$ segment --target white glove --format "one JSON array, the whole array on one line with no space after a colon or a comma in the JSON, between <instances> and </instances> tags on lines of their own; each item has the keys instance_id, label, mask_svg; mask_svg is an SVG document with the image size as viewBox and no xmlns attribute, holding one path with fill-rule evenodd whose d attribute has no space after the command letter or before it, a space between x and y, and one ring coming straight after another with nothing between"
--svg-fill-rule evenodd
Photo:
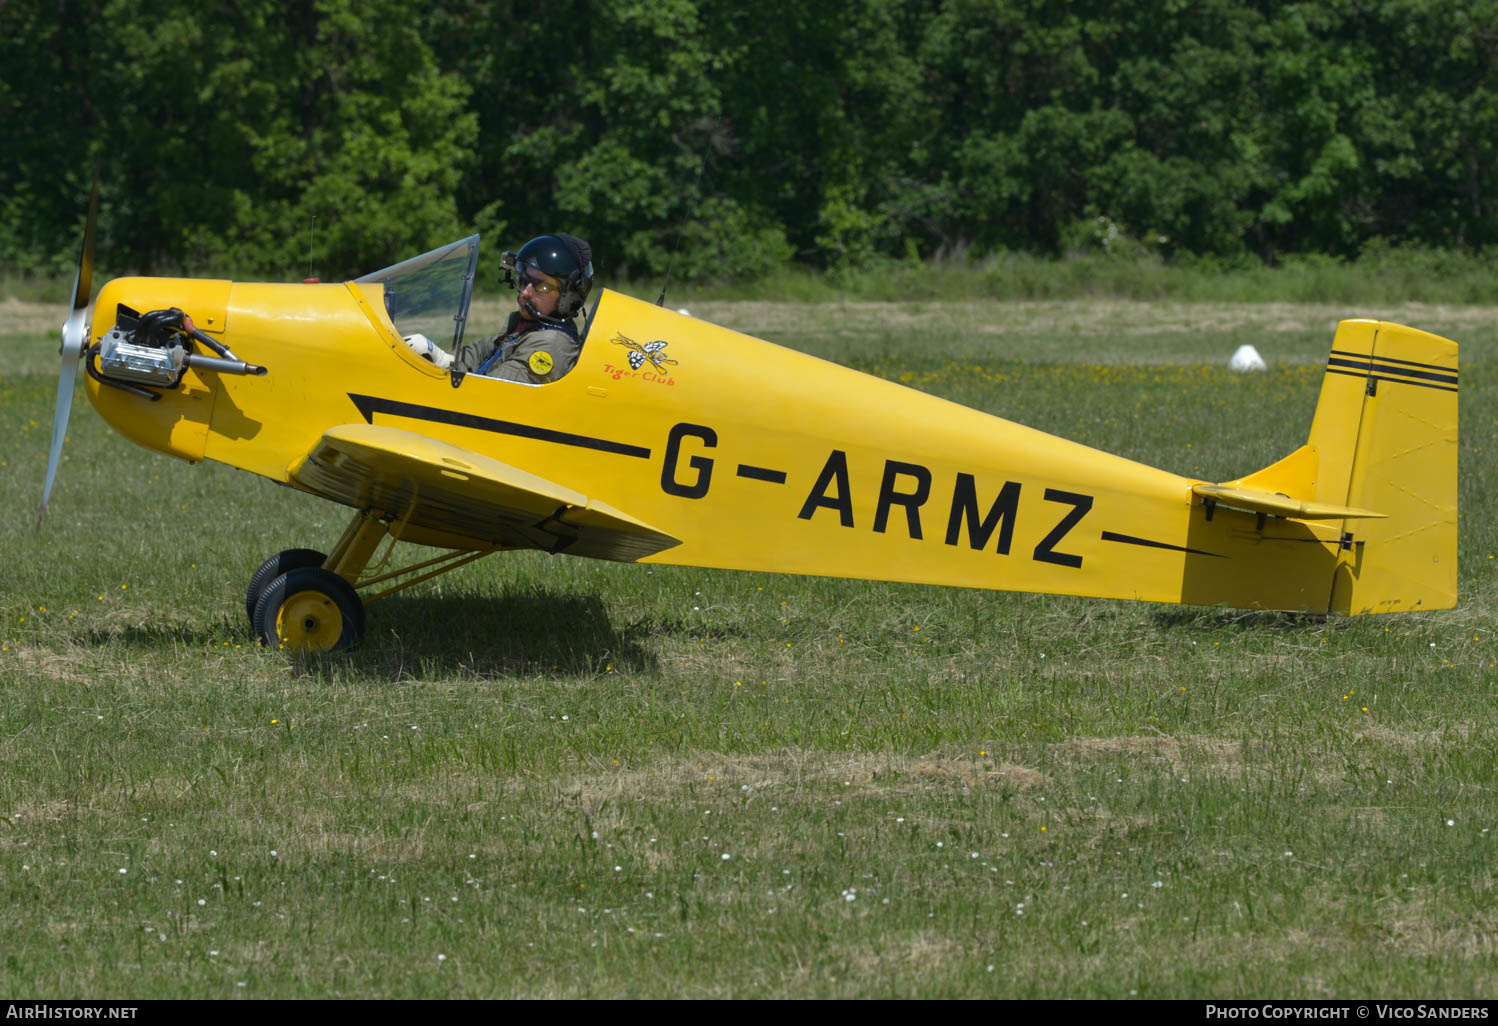
<instances>
[{"instance_id":1,"label":"white glove","mask_svg":"<svg viewBox=\"0 0 1498 1026\"><path fill-rule=\"evenodd\" d=\"M421 333L417 333L403 337L406 344L418 355L423 357L442 369L449 369L453 360L452 356L446 352Z\"/></svg>"}]
</instances>

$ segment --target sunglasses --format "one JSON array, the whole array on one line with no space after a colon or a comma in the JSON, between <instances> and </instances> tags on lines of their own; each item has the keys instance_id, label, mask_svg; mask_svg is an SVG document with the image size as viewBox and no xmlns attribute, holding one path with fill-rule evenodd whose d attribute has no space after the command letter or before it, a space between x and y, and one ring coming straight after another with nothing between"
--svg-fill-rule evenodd
<instances>
[{"instance_id":1,"label":"sunglasses","mask_svg":"<svg viewBox=\"0 0 1498 1026\"><path fill-rule=\"evenodd\" d=\"M559 293L560 286L556 283L545 277L538 271L528 266L521 266L520 287L522 291L528 284L538 295L554 295Z\"/></svg>"}]
</instances>

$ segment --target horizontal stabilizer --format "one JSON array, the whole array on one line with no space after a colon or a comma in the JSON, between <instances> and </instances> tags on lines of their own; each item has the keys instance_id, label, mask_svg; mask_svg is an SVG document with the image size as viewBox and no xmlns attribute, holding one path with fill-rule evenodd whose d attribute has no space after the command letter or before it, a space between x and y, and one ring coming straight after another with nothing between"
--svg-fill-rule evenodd
<instances>
[{"instance_id":1,"label":"horizontal stabilizer","mask_svg":"<svg viewBox=\"0 0 1498 1026\"><path fill-rule=\"evenodd\" d=\"M358 423L338 426L327 431L307 455L288 468L292 484L357 509L375 509L392 517L392 532L413 541L458 548L531 547L583 556L631 562L679 544L679 540L579 492L455 445L396 428Z\"/></svg>"},{"instance_id":2,"label":"horizontal stabilizer","mask_svg":"<svg viewBox=\"0 0 1498 1026\"><path fill-rule=\"evenodd\" d=\"M1196 484L1191 491L1205 501L1252 512L1303 520L1327 520L1373 518L1384 518L1386 514L1372 511L1320 502L1309 502L1293 498L1283 494L1229 487L1224 485Z\"/></svg>"}]
</instances>

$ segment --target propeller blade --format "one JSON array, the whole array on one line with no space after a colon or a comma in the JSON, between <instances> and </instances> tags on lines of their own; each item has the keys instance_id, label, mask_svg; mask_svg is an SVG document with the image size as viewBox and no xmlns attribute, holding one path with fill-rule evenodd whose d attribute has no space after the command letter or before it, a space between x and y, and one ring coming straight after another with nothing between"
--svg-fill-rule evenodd
<instances>
[{"instance_id":1,"label":"propeller blade","mask_svg":"<svg viewBox=\"0 0 1498 1026\"><path fill-rule=\"evenodd\" d=\"M86 321L91 291L98 205L98 169L95 165L83 245L74 285L70 314L63 328L60 351L61 361L58 385L58 395L43 494L38 516L38 527L43 522L54 481L68 424L79 362L86 339Z\"/></svg>"}]
</instances>

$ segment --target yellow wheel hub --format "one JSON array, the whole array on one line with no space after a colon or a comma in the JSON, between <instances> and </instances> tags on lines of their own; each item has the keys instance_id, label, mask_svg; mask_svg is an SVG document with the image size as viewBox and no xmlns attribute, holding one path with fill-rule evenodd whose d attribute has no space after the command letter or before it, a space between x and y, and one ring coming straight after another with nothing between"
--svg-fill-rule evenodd
<instances>
[{"instance_id":1,"label":"yellow wheel hub","mask_svg":"<svg viewBox=\"0 0 1498 1026\"><path fill-rule=\"evenodd\" d=\"M343 617L337 604L332 598L318 591L304 590L288 597L282 604L276 614L276 633L285 647L294 651L317 652L331 651L338 643L344 631Z\"/></svg>"}]
</instances>

